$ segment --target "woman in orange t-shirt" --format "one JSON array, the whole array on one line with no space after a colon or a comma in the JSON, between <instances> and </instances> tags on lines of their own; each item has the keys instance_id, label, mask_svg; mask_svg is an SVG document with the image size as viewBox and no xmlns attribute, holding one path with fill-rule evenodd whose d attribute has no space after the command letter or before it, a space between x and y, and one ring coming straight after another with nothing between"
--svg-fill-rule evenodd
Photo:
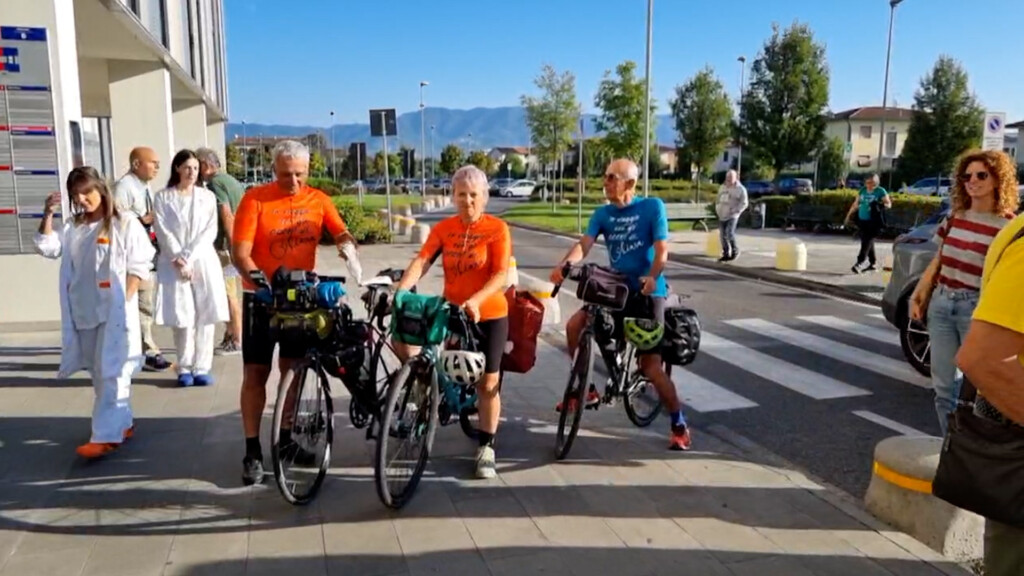
<instances>
[{"instance_id":1,"label":"woman in orange t-shirt","mask_svg":"<svg viewBox=\"0 0 1024 576\"><path fill-rule=\"evenodd\" d=\"M498 389L500 367L508 334L508 307L504 292L511 250L511 236L507 225L500 219L484 213L488 198L488 184L486 176L479 168L469 165L458 169L452 177L453 194L457 215L441 221L431 231L420 252L407 269L397 289L406 291L418 282L427 266L440 255L443 260L444 284L444 298L451 303L462 307L472 321L476 322L482 335L480 350L485 356L485 375L477 385L480 435L476 463L476 475L481 478L492 478L496 475L493 442L500 416L500 401Z\"/></svg>"}]
</instances>

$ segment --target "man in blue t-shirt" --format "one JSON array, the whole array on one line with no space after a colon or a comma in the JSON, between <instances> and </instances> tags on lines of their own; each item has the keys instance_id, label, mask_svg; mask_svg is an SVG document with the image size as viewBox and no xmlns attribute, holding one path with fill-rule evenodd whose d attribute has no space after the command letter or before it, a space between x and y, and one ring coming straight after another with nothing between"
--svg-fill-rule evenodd
<instances>
[{"instance_id":1,"label":"man in blue t-shirt","mask_svg":"<svg viewBox=\"0 0 1024 576\"><path fill-rule=\"evenodd\" d=\"M610 267L627 278L631 294L624 310L614 313L616 338L623 338L623 318L645 318L664 324L665 303L668 287L663 271L668 258L668 224L665 206L660 198L635 198L635 187L639 177L639 168L628 158L611 161L605 173L604 188L608 204L597 209L591 217L586 234L573 246L551 274L551 281L557 284L563 280L562 268L565 263L575 264L587 256L599 236L603 236L608 251ZM690 434L674 384L664 370L659 345L647 351L637 350L642 372L653 384L671 415L670 449L689 450L691 443ZM586 319L586 313L581 308L568 321L566 327L569 354L574 357ZM587 405L600 402L600 396L592 383L587 398Z\"/></svg>"}]
</instances>

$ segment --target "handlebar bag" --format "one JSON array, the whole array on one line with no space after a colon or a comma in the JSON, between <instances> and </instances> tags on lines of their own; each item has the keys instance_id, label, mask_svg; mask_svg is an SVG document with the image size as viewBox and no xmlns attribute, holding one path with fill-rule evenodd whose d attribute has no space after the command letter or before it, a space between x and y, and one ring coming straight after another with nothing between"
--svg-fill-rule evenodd
<instances>
[{"instance_id":1,"label":"handlebar bag","mask_svg":"<svg viewBox=\"0 0 1024 576\"><path fill-rule=\"evenodd\" d=\"M601 266L592 265L586 267L583 271L580 279L577 284L577 298L588 304L594 304L614 310L621 310L625 308L629 295L629 284L626 276Z\"/></svg>"},{"instance_id":2,"label":"handlebar bag","mask_svg":"<svg viewBox=\"0 0 1024 576\"><path fill-rule=\"evenodd\" d=\"M446 302L443 297L422 295L403 290L397 292L394 297L391 327L394 337L404 344L417 346L438 345L444 340L447 332L449 316Z\"/></svg>"}]
</instances>

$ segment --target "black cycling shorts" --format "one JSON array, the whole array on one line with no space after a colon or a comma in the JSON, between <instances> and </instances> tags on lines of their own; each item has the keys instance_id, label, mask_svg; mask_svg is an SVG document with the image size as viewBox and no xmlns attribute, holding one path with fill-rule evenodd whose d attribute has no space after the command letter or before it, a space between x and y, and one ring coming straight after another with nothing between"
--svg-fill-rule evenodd
<instances>
[{"instance_id":1,"label":"black cycling shorts","mask_svg":"<svg viewBox=\"0 0 1024 576\"><path fill-rule=\"evenodd\" d=\"M509 324L508 316L500 318L482 321L477 324L481 334L479 349L485 356L485 373L494 374L500 371L503 356L508 338Z\"/></svg>"},{"instance_id":2,"label":"black cycling shorts","mask_svg":"<svg viewBox=\"0 0 1024 576\"><path fill-rule=\"evenodd\" d=\"M267 306L256 302L254 293L247 291L243 293L242 312L242 350L243 364L267 366L272 366L276 343L270 338L269 329L270 312ZM279 357L286 359L301 359L305 354L305 348L299 343L284 341L280 343Z\"/></svg>"},{"instance_id":3,"label":"black cycling shorts","mask_svg":"<svg viewBox=\"0 0 1024 576\"><path fill-rule=\"evenodd\" d=\"M641 294L631 293L623 310L611 313L615 321L614 334L616 339L620 340L624 338L623 320L628 317L633 318L653 319L664 325L664 320L666 304L666 298L661 296L648 296ZM646 351L636 350L637 356L660 354L662 349L658 346Z\"/></svg>"}]
</instances>

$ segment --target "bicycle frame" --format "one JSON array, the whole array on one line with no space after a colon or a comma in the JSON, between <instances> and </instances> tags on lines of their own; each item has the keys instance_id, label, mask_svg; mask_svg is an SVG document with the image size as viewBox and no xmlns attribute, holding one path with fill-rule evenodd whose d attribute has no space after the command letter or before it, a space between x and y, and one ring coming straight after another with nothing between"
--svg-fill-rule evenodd
<instances>
[{"instance_id":1,"label":"bicycle frame","mask_svg":"<svg viewBox=\"0 0 1024 576\"><path fill-rule=\"evenodd\" d=\"M604 320L601 316L607 315L609 311L595 304L587 304L583 307L588 317L584 329L581 333L581 340L586 337L595 345L608 374L610 385L605 387L602 402L608 404L627 392L627 380L634 371L630 369L630 365L635 359L634 344L624 343L609 336L608 341L603 342L596 329L598 320Z\"/></svg>"}]
</instances>

